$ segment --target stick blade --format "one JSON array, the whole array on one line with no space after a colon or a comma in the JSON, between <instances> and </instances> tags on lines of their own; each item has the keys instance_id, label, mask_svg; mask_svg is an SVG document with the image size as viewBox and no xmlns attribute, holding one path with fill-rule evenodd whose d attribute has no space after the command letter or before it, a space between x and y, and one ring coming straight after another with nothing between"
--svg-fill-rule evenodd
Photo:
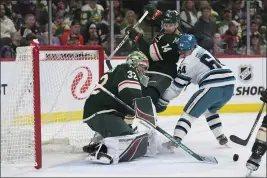
<instances>
[{"instance_id":1,"label":"stick blade","mask_svg":"<svg viewBox=\"0 0 267 178\"><path fill-rule=\"evenodd\" d=\"M205 156L200 156L200 161L202 161L206 163L217 164L218 164L218 162L216 158L215 157Z\"/></svg>"},{"instance_id":2,"label":"stick blade","mask_svg":"<svg viewBox=\"0 0 267 178\"><path fill-rule=\"evenodd\" d=\"M230 135L230 140L235 143L241 145L246 146L248 142L247 141L240 138L234 135Z\"/></svg>"}]
</instances>

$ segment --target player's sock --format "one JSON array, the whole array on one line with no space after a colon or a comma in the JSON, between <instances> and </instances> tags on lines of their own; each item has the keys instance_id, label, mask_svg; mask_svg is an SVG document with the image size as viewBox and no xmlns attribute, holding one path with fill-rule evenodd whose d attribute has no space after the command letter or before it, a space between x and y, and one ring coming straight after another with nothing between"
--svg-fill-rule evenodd
<instances>
[{"instance_id":1,"label":"player's sock","mask_svg":"<svg viewBox=\"0 0 267 178\"><path fill-rule=\"evenodd\" d=\"M151 123L156 126L157 124L157 120L156 109L150 97L141 97L143 98L139 98L135 99L136 118L141 119L149 121ZM143 121L139 120L141 124L145 126L146 127L145 131L148 135L148 145L147 152L145 156L155 156L157 153L157 133L154 127Z\"/></svg>"},{"instance_id":2,"label":"player's sock","mask_svg":"<svg viewBox=\"0 0 267 178\"><path fill-rule=\"evenodd\" d=\"M182 141L182 139L186 136L190 129L192 124L195 120L196 118L184 112L181 116L177 123L176 127L175 128L173 136L178 142ZM173 141L169 141L164 143L163 142L162 146L170 150L171 151L173 151L173 148L176 147L175 143L171 142Z\"/></svg>"},{"instance_id":3,"label":"player's sock","mask_svg":"<svg viewBox=\"0 0 267 178\"><path fill-rule=\"evenodd\" d=\"M173 136L178 140L180 139L181 140L186 136L190 129L192 124L195 120L196 118L184 112L181 116L177 123L176 128L175 126L174 134Z\"/></svg>"},{"instance_id":4,"label":"player's sock","mask_svg":"<svg viewBox=\"0 0 267 178\"><path fill-rule=\"evenodd\" d=\"M223 134L222 123L220 119L219 114L217 113L206 112L205 114L206 120L210 128L210 129L213 133L215 137L218 141L220 145L225 145L228 141L227 137Z\"/></svg>"}]
</instances>

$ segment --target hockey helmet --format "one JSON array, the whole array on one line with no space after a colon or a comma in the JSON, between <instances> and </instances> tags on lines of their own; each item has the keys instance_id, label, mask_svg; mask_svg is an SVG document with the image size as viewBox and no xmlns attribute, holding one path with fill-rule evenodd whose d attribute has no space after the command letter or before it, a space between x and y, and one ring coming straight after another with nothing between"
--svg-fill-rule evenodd
<instances>
[{"instance_id":1,"label":"hockey helmet","mask_svg":"<svg viewBox=\"0 0 267 178\"><path fill-rule=\"evenodd\" d=\"M178 27L179 21L178 23L179 19L179 15L178 11L174 10L168 10L165 14L165 16L163 20L161 22L161 27L165 30L163 31L167 34L173 34L175 32Z\"/></svg>"},{"instance_id":2,"label":"hockey helmet","mask_svg":"<svg viewBox=\"0 0 267 178\"><path fill-rule=\"evenodd\" d=\"M127 63L131 66L135 68L139 65L144 65L142 66L148 69L149 65L147 60L148 60L146 56L143 52L139 51L135 51L133 52L128 55L126 63Z\"/></svg>"},{"instance_id":3,"label":"hockey helmet","mask_svg":"<svg viewBox=\"0 0 267 178\"><path fill-rule=\"evenodd\" d=\"M177 10L168 10L165 14L165 16L163 20L163 23L170 23L174 24L178 23L179 19L179 14Z\"/></svg>"},{"instance_id":4,"label":"hockey helmet","mask_svg":"<svg viewBox=\"0 0 267 178\"><path fill-rule=\"evenodd\" d=\"M182 34L177 42L178 48L180 52L183 52L193 50L197 42L197 41L194 35L188 34Z\"/></svg>"},{"instance_id":5,"label":"hockey helmet","mask_svg":"<svg viewBox=\"0 0 267 178\"><path fill-rule=\"evenodd\" d=\"M147 85L148 79L146 75L145 77L145 74L147 71L149 67L149 65L148 60L146 56L143 52L139 51L135 51L131 53L130 53L127 58L126 63L127 63L134 68L135 68L138 75L140 79L140 82L145 86Z\"/></svg>"}]
</instances>

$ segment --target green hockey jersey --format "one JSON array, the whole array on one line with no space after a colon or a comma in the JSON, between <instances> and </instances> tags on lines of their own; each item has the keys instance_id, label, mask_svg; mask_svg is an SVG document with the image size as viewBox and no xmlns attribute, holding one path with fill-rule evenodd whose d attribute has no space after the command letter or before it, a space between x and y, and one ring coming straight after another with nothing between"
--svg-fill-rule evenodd
<instances>
[{"instance_id":1,"label":"green hockey jersey","mask_svg":"<svg viewBox=\"0 0 267 178\"><path fill-rule=\"evenodd\" d=\"M99 84L106 88L109 91L128 105L133 107L133 98L140 98L142 95L142 93L140 81L134 68L131 67L127 64L122 64L111 70L105 73L100 79ZM91 94L87 99L85 103L84 108L83 119L87 119L95 114L114 112L122 116L124 116L128 114L132 114L132 112L126 109L126 107L121 104L113 98L104 92L98 87L96 86Z\"/></svg>"},{"instance_id":2,"label":"green hockey jersey","mask_svg":"<svg viewBox=\"0 0 267 178\"><path fill-rule=\"evenodd\" d=\"M176 43L179 38L181 34L169 34L159 33L154 39L151 43L149 43L143 38L142 38L138 41L139 47L140 50L146 54L146 55L149 59L149 65L150 63L149 71L158 72L169 75L173 78L175 78L177 73L177 63L179 59L179 55L178 48Z\"/></svg>"}]
</instances>

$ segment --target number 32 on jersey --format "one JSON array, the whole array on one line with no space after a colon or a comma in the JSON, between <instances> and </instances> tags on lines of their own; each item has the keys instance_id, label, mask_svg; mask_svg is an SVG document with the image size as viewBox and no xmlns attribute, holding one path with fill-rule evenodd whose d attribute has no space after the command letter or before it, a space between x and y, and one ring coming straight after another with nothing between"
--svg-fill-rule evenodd
<instances>
[{"instance_id":1,"label":"number 32 on jersey","mask_svg":"<svg viewBox=\"0 0 267 178\"><path fill-rule=\"evenodd\" d=\"M131 79L138 80L136 73L132 71L127 71L127 78Z\"/></svg>"}]
</instances>

